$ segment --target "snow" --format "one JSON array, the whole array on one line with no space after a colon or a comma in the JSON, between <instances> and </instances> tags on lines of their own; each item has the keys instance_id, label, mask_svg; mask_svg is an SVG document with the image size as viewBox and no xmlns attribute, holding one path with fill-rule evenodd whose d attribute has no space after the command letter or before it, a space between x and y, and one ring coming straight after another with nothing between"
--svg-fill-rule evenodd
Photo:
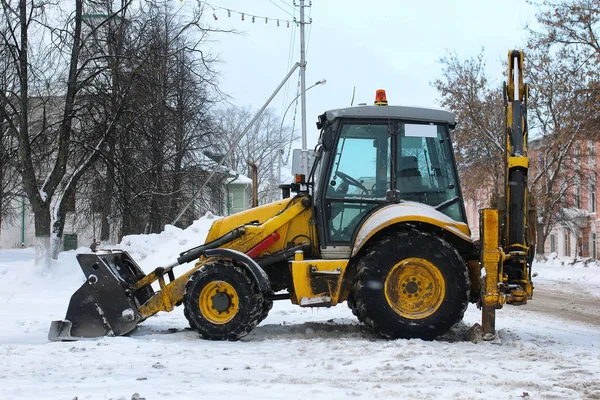
<instances>
[{"instance_id":1,"label":"snow","mask_svg":"<svg viewBox=\"0 0 600 400\"><path fill-rule=\"evenodd\" d=\"M556 256L556 253L552 253L543 263L534 264L533 272L537 274L536 281L547 281L551 285L562 285L575 284L579 286L581 291L593 290L597 291L596 295L600 297L600 271L599 267L600 261L592 262L591 259L581 259L576 262L571 258L560 258Z\"/></svg>"},{"instance_id":2,"label":"snow","mask_svg":"<svg viewBox=\"0 0 600 400\"><path fill-rule=\"evenodd\" d=\"M536 299L522 307L506 306L496 314L500 340L493 342L474 342L469 340L468 328L481 319L479 311L470 305L462 323L443 339L436 341L381 339L359 324L345 304L330 308L301 308L284 301L277 301L268 317L248 336L237 342L204 341L189 329L181 307L170 313L162 313L145 321L128 336L103 338L73 342L48 342L47 337L50 321L63 318L71 295L85 281L74 255L89 249L81 248L76 251L62 252L50 270L42 272L35 265L34 249L0 250L0 398L5 399L128 399L231 399L250 398L273 399L345 399L349 398L378 399L412 398L417 399L504 399L529 398L586 399L600 397L600 326L597 320L571 321L562 314L535 312ZM208 215L184 230L169 226L161 234L126 236L118 247L128 251L146 272L172 261L183 251L202 243L215 216ZM557 291L565 297L564 309L572 307L566 296L585 295L598 306L600 289L600 267L595 263L571 263L566 259L554 258L534 265L537 276L534 282L540 293Z\"/></svg>"},{"instance_id":3,"label":"snow","mask_svg":"<svg viewBox=\"0 0 600 400\"><path fill-rule=\"evenodd\" d=\"M252 184L252 179L244 175L235 173L232 171L230 171L231 174L236 175L237 175L237 178L229 183L238 184Z\"/></svg>"}]
</instances>

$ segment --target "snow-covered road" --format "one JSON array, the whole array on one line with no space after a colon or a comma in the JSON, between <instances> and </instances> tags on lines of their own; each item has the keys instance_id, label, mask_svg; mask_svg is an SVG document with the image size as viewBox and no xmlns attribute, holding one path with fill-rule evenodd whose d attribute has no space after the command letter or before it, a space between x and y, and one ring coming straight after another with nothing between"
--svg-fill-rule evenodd
<instances>
[{"instance_id":1,"label":"snow-covered road","mask_svg":"<svg viewBox=\"0 0 600 400\"><path fill-rule=\"evenodd\" d=\"M202 340L189 330L181 308L151 318L139 326L130 336L73 342L49 343L46 337L51 320L63 318L71 294L80 284L83 278L72 252L63 253L51 272L42 277L33 263L33 251L25 250L0 250L0 399L131 399L134 392L147 399L306 399L337 399L358 398L381 399L411 398L418 399L512 399L517 398L600 399L600 324L598 320L600 305L600 268L596 266L561 265L558 261L537 265L536 298L524 307L507 307L497 312L497 325L501 341L471 343L467 330L481 318L475 306L468 309L463 323L444 339L432 342L417 340L382 340L357 322L345 304L329 309L303 309L282 301L276 303L268 318L249 335L239 342L215 342ZM179 251L173 243L189 247L181 232L170 233L173 244L158 234L156 238L129 238L129 249L145 268L161 261L160 245L152 246L153 240Z\"/></svg>"}]
</instances>

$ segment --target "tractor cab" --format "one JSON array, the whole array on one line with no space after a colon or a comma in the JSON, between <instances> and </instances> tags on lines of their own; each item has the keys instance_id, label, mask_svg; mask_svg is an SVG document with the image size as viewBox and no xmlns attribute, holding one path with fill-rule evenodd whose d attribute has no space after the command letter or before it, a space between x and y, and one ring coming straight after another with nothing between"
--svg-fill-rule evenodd
<instances>
[{"instance_id":1,"label":"tractor cab","mask_svg":"<svg viewBox=\"0 0 600 400\"><path fill-rule=\"evenodd\" d=\"M321 129L320 148L311 176L314 181L314 201L321 247L343 247L352 245L358 227L374 210L391 203L414 202L431 206L457 222L466 222L465 212L456 170L449 132L455 125L454 115L446 111L412 107L388 106L384 90L379 90L374 106L362 106L331 110L319 116L317 127Z\"/></svg>"}]
</instances>

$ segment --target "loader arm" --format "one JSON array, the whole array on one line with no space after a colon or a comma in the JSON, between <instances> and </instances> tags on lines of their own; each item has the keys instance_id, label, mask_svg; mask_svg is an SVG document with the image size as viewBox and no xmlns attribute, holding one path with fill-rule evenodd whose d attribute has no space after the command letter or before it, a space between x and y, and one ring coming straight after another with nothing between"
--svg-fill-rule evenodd
<instances>
[{"instance_id":1,"label":"loader arm","mask_svg":"<svg viewBox=\"0 0 600 400\"><path fill-rule=\"evenodd\" d=\"M536 212L531 201L527 184L529 161L527 153L527 139L528 135L527 114L528 88L523 79L523 67L524 55L523 51L512 50L508 55L508 82L505 86L506 134L504 165L505 171L505 197L496 203L495 208L481 210L480 221L482 245L481 256L482 265L486 272L484 291L482 298L482 322L484 332L488 337L495 334L495 310L501 308L504 303L516 305L526 304L533 295L533 286L531 280L531 267L535 236L535 218Z\"/></svg>"},{"instance_id":2,"label":"loader arm","mask_svg":"<svg viewBox=\"0 0 600 400\"><path fill-rule=\"evenodd\" d=\"M307 196L290 200L290 205L262 223L256 224L248 224L243 226L244 233L235 237L232 241L223 244L223 248L242 253L246 253L253 249L262 242L269 239L273 234L285 228L296 217L310 208L310 200ZM166 270L159 268L147 276L148 279L138 282L137 286L141 287L155 281L159 282L160 290L144 304L139 309L142 321L160 311L172 311L174 307L182 302L186 284L192 274L212 258L209 254L201 253L199 261L188 271L167 283L164 278ZM248 256L247 268L251 268L253 262Z\"/></svg>"}]
</instances>

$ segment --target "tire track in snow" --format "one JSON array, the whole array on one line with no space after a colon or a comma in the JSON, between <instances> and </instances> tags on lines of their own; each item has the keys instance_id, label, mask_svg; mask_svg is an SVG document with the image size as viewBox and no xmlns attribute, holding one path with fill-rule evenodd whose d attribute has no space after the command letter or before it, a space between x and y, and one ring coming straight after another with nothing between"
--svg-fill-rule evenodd
<instances>
[{"instance_id":1,"label":"tire track in snow","mask_svg":"<svg viewBox=\"0 0 600 400\"><path fill-rule=\"evenodd\" d=\"M564 320L578 322L593 326L600 327L600 297L578 294L572 292L568 293L555 289L543 288L535 288L533 299L529 301L526 305L520 306L525 310L550 315Z\"/></svg>"}]
</instances>

